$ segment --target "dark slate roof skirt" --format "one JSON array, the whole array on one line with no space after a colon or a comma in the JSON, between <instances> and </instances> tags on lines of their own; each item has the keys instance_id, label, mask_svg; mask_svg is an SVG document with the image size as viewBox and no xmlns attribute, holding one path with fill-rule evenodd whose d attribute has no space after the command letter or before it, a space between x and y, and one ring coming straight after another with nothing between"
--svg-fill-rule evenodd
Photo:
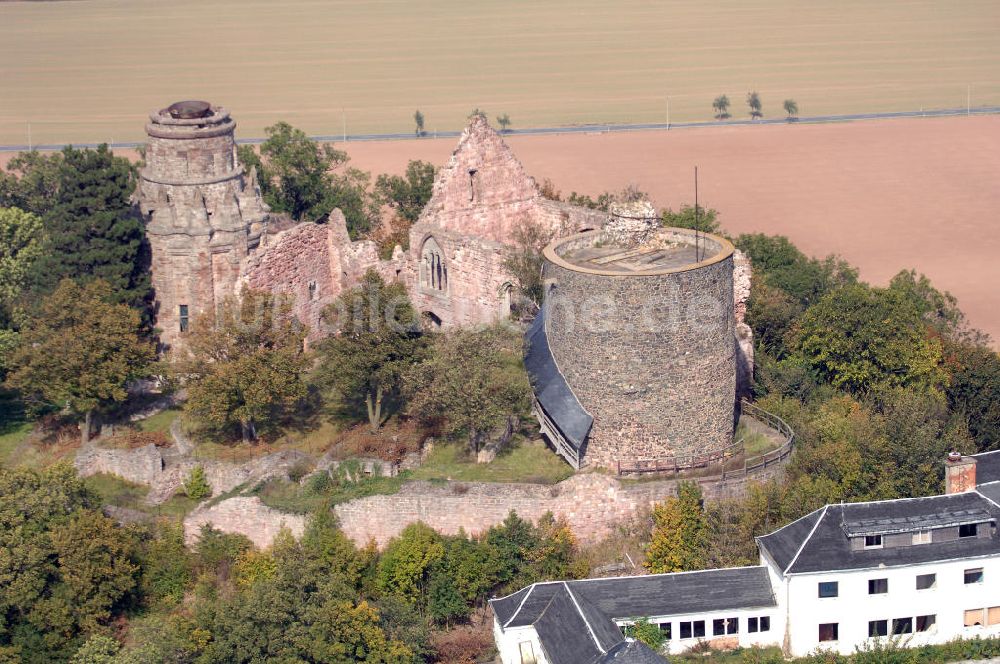
<instances>
[{"instance_id":1,"label":"dark slate roof skirt","mask_svg":"<svg viewBox=\"0 0 1000 664\"><path fill-rule=\"evenodd\" d=\"M621 642L598 659L592 664L667 664L667 660L640 641L632 640Z\"/></svg>"},{"instance_id":2,"label":"dark slate roof skirt","mask_svg":"<svg viewBox=\"0 0 1000 664\"><path fill-rule=\"evenodd\" d=\"M1000 481L997 481L979 485L976 490L980 494L989 500L1000 509Z\"/></svg>"},{"instance_id":3,"label":"dark slate roof skirt","mask_svg":"<svg viewBox=\"0 0 1000 664\"><path fill-rule=\"evenodd\" d=\"M889 534L902 533L951 527L989 522L993 520L993 516L984 509L975 508L966 510L944 510L929 514L912 515L903 517L892 517L843 522L843 529L846 535L852 537L867 535Z\"/></svg>"},{"instance_id":4,"label":"dark slate roof skirt","mask_svg":"<svg viewBox=\"0 0 1000 664\"><path fill-rule=\"evenodd\" d=\"M919 518L944 512L985 511L993 521L1000 517L1000 508L975 491L959 494L873 502L829 505L803 519L758 540L765 552L789 574L900 566L964 558L972 558L1000 554L1000 539L994 531L989 538L971 538L932 544L852 551L843 527L850 522ZM808 521L814 521L814 527L803 536ZM790 559L786 553L794 548L795 552Z\"/></svg>"},{"instance_id":5,"label":"dark slate roof skirt","mask_svg":"<svg viewBox=\"0 0 1000 664\"><path fill-rule=\"evenodd\" d=\"M577 664L596 660L624 638L620 631L606 618L597 619L597 625L593 625L580 608L578 602L563 584L557 584L544 608L532 623L548 662L552 664ZM595 627L606 626L599 636L595 631ZM606 635L609 629L614 630L615 634Z\"/></svg>"},{"instance_id":6,"label":"dark slate roof skirt","mask_svg":"<svg viewBox=\"0 0 1000 664\"><path fill-rule=\"evenodd\" d=\"M593 417L585 411L557 366L549 348L545 331L546 308L544 305L526 333L527 345L525 363L537 400L549 418L559 429L566 440L578 453L582 448L593 422Z\"/></svg>"},{"instance_id":7,"label":"dark slate roof skirt","mask_svg":"<svg viewBox=\"0 0 1000 664\"><path fill-rule=\"evenodd\" d=\"M977 483L982 484L1000 481L1000 450L983 453L971 456L977 461L976 467Z\"/></svg>"},{"instance_id":8,"label":"dark slate roof skirt","mask_svg":"<svg viewBox=\"0 0 1000 664\"><path fill-rule=\"evenodd\" d=\"M564 582L575 596L594 606L608 619L678 615L748 608L768 608L776 606L766 568L758 566L665 574L583 580ZM501 627L515 627L533 624L563 582L535 583L517 605L510 601L511 596L490 601Z\"/></svg>"}]
</instances>

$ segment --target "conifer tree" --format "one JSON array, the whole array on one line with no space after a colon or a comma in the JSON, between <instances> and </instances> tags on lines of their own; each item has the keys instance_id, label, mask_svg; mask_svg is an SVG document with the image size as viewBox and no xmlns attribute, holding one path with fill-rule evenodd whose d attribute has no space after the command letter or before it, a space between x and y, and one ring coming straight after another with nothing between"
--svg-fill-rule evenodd
<instances>
[{"instance_id":1,"label":"conifer tree","mask_svg":"<svg viewBox=\"0 0 1000 664\"><path fill-rule=\"evenodd\" d=\"M678 496L670 498L656 505L653 510L654 527L644 566L652 573L664 573L702 569L704 565L704 553L708 538L703 508L701 491L697 484L690 482L681 482L678 486Z\"/></svg>"}]
</instances>

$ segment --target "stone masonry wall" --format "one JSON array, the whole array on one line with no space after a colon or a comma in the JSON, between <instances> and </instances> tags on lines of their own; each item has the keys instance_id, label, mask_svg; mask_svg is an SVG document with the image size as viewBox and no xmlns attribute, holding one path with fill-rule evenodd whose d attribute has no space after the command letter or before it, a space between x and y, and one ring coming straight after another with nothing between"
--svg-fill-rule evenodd
<instances>
[{"instance_id":1,"label":"stone masonry wall","mask_svg":"<svg viewBox=\"0 0 1000 664\"><path fill-rule=\"evenodd\" d=\"M131 482L150 486L159 480L163 473L164 464L160 450L154 445L150 444L137 449L107 449L91 445L81 449L74 460L74 464L80 477L86 477L96 474L112 474Z\"/></svg>"},{"instance_id":2,"label":"stone masonry wall","mask_svg":"<svg viewBox=\"0 0 1000 664\"><path fill-rule=\"evenodd\" d=\"M360 546L373 539L381 547L410 523L421 521L442 533L455 534L462 528L469 535L478 534L503 521L512 509L523 518L535 520L550 511L559 517L564 517L579 540L585 542L597 541L610 534L614 525L643 514L656 503L676 494L677 481L673 480L623 483L612 477L595 473L582 473L553 486L487 483L450 483L444 486L421 482L406 483L398 494L373 496L337 505L335 509L341 529ZM706 500L738 497L744 493L748 479L699 482ZM783 472L783 466L777 463L749 480L764 481Z\"/></svg>"},{"instance_id":3,"label":"stone masonry wall","mask_svg":"<svg viewBox=\"0 0 1000 664\"><path fill-rule=\"evenodd\" d=\"M197 541L201 527L207 523L224 533L233 533L245 535L259 548L265 548L271 545L282 528L287 528L295 538L300 538L305 531L306 517L302 515L283 513L266 506L256 497L244 497L240 496L222 501L210 507L197 509L184 519L185 542L190 546Z\"/></svg>"},{"instance_id":4,"label":"stone masonry wall","mask_svg":"<svg viewBox=\"0 0 1000 664\"><path fill-rule=\"evenodd\" d=\"M616 468L616 462L674 457L678 462L721 450L732 443L736 388L732 256L727 256L716 262L699 268L657 275L605 275L570 269L546 260L545 277L555 283L547 293L547 336L555 361L584 408L595 418L585 452L583 464Z\"/></svg>"}]
</instances>

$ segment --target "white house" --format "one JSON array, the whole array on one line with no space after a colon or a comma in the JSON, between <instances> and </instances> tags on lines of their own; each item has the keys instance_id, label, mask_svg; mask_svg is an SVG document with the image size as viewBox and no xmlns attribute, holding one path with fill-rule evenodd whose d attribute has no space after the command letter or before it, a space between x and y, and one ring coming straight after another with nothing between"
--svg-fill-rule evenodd
<instances>
[{"instance_id":1,"label":"white house","mask_svg":"<svg viewBox=\"0 0 1000 664\"><path fill-rule=\"evenodd\" d=\"M999 451L968 457L951 457L946 465L947 493L941 496L826 506L758 540L761 566L669 574L533 584L509 596L492 600L495 638L504 664L604 662L663 662L659 656L638 647L623 635L636 618L647 618L665 633L668 653L680 653L703 641L717 648L778 645L790 656L803 656L821 647L847 654L871 640L893 638L912 646L946 642L955 638L1000 636L1000 455Z\"/></svg>"}]
</instances>

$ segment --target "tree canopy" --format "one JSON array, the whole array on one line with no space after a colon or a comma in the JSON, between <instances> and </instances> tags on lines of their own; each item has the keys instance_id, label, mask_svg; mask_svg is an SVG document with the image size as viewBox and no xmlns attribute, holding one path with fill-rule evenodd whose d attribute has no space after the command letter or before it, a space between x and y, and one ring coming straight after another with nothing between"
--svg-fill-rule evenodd
<instances>
[{"instance_id":1,"label":"tree canopy","mask_svg":"<svg viewBox=\"0 0 1000 664\"><path fill-rule=\"evenodd\" d=\"M364 276L360 285L345 292L324 311L324 318L333 333L319 347L320 362L317 373L319 383L331 389L348 414L357 414L362 403L372 430L378 430L384 421L384 406L398 398L402 376L423 357L426 344L420 325L419 317L410 302L404 284L387 284L375 270L369 270Z\"/></svg>"},{"instance_id":2,"label":"tree canopy","mask_svg":"<svg viewBox=\"0 0 1000 664\"><path fill-rule=\"evenodd\" d=\"M374 189L376 197L379 202L390 207L403 219L411 224L416 222L426 204L430 200L434 180L437 170L435 166L429 162L410 160L404 176L382 174L377 177Z\"/></svg>"},{"instance_id":3,"label":"tree canopy","mask_svg":"<svg viewBox=\"0 0 1000 664\"><path fill-rule=\"evenodd\" d=\"M472 451L476 453L487 436L499 427L511 422L511 418L526 411L530 404L530 387L522 360L520 334L510 329L499 325L481 330L460 329L443 333L436 338L430 356L415 367L407 377L408 412L426 422L434 422L450 435L464 434Z\"/></svg>"},{"instance_id":4,"label":"tree canopy","mask_svg":"<svg viewBox=\"0 0 1000 664\"><path fill-rule=\"evenodd\" d=\"M92 416L97 409L126 399L128 382L144 376L149 365L155 358L155 347L143 337L141 319L137 311L125 305L115 303L112 288L100 279L81 286L66 278L41 304L22 329L18 345L11 360L12 369L8 379L9 385L20 392L29 403L66 412L83 419L81 429L83 441L88 441Z\"/></svg>"},{"instance_id":5,"label":"tree canopy","mask_svg":"<svg viewBox=\"0 0 1000 664\"><path fill-rule=\"evenodd\" d=\"M226 436L238 427L244 441L256 440L258 433L272 429L288 418L308 395L303 375L308 359L302 347L306 331L294 316L288 297L246 288L239 299L227 298L216 315L208 313L195 318L187 343L186 355L179 360L178 372L188 383L188 398L185 407L198 425Z\"/></svg>"}]
</instances>

